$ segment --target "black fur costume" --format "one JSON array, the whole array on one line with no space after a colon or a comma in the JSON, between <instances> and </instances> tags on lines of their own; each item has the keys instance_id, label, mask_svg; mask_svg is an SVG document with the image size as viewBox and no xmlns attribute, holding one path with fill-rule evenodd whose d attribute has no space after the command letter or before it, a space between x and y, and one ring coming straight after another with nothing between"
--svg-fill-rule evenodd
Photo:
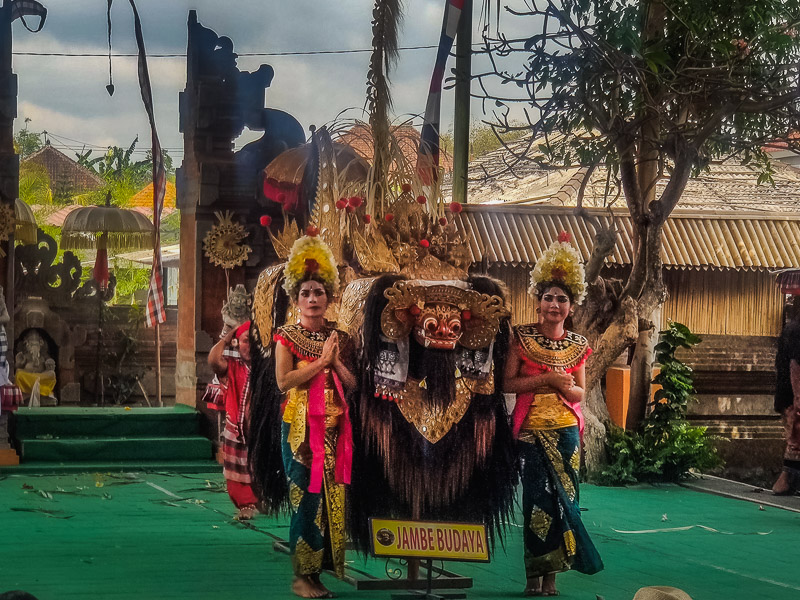
<instances>
[{"instance_id":1,"label":"black fur costume","mask_svg":"<svg viewBox=\"0 0 800 600\"><path fill-rule=\"evenodd\" d=\"M509 342L509 322L504 319L494 345L495 392L491 395L475 394L466 413L436 444L430 443L405 419L395 403L375 396L374 368L379 350L381 312L387 303L383 292L404 277L385 274L373 284L366 303L362 334L363 346L357 360L360 388L353 396L351 415L355 448L352 481L348 503L348 526L353 540L361 551L366 553L370 547L369 517L398 518L485 523L492 543L512 512L516 479L516 458L512 435L501 387L501 379ZM409 376L420 380L427 376L429 401L446 408L455 396L455 351L428 350L422 347L410 336ZM500 285L486 277L471 277L468 282L475 291L503 297ZM390 452L384 458L379 449L381 436L389 436Z\"/></svg>"}]
</instances>

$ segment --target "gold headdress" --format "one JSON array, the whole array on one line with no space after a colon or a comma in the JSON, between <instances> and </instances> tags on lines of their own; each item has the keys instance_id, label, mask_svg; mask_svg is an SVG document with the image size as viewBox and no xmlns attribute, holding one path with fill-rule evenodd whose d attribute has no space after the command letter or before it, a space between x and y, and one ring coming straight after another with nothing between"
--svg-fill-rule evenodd
<instances>
[{"instance_id":1,"label":"gold headdress","mask_svg":"<svg viewBox=\"0 0 800 600\"><path fill-rule=\"evenodd\" d=\"M362 276L386 273L401 273L412 279L447 281L466 279L470 260L468 248L462 232L456 229L451 213L460 212L461 204L444 202L440 193L438 179L426 183L417 172L415 163L407 156L406 147L418 145L418 140L409 139L406 132L414 129L405 125L392 126L387 148L375 148L369 128L363 124L357 123L345 132L323 127L312 133L313 145L318 153L319 174L313 206L308 223L319 231L319 236L330 248L338 266L352 265ZM375 160L380 153L380 163L389 167L385 173L379 173L373 161L364 179L350 177L336 165L333 136L338 136L339 144L351 144L355 152L361 152L366 161ZM288 249L299 235L299 228L287 219L283 229L277 236L269 234L279 258L285 258Z\"/></svg>"},{"instance_id":2,"label":"gold headdress","mask_svg":"<svg viewBox=\"0 0 800 600\"><path fill-rule=\"evenodd\" d=\"M561 283L568 288L574 299L574 304L581 304L585 297L586 293L585 271L578 250L570 244L571 236L566 232L561 232L557 241L553 242L537 261L530 275L530 286L527 292L535 297L537 292L537 286L541 283L553 281Z\"/></svg>"},{"instance_id":3,"label":"gold headdress","mask_svg":"<svg viewBox=\"0 0 800 600\"><path fill-rule=\"evenodd\" d=\"M331 295L335 295L339 288L339 274L334 256L327 244L315 235L306 235L295 241L291 249L284 272L284 279L283 288L290 297L294 297L300 285L304 282L316 275Z\"/></svg>"}]
</instances>

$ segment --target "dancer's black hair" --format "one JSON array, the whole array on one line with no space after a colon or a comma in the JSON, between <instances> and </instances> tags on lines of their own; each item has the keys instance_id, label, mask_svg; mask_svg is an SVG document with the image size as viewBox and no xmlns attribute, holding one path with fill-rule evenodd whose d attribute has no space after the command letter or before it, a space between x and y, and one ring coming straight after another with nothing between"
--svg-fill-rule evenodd
<instances>
[{"instance_id":1,"label":"dancer's black hair","mask_svg":"<svg viewBox=\"0 0 800 600\"><path fill-rule=\"evenodd\" d=\"M281 454L281 414L280 407L284 399L276 383L275 344L273 337L276 329L285 323L290 300L281 285L282 278L275 285L273 297L272 326L270 331L260 331L254 319L250 330L251 342L251 398L248 418L245 424L249 463L253 490L269 513L277 513L288 506L288 490Z\"/></svg>"}]
</instances>

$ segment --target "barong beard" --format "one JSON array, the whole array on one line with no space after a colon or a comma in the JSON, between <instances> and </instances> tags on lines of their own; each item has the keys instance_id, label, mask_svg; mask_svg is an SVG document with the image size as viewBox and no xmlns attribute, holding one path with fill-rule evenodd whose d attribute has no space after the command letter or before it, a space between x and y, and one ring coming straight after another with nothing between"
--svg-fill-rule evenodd
<instances>
[{"instance_id":1,"label":"barong beard","mask_svg":"<svg viewBox=\"0 0 800 600\"><path fill-rule=\"evenodd\" d=\"M420 381L420 385L427 389L428 402L443 410L447 408L455 400L455 386L457 358L458 354L453 350L439 350L431 348L424 348L413 337L410 341L409 364L409 376Z\"/></svg>"}]
</instances>

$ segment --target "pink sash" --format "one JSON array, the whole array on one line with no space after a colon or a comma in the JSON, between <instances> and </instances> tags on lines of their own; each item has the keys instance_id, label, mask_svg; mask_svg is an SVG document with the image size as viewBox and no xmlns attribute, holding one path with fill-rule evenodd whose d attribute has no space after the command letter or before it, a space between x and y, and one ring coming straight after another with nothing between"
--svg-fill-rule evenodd
<instances>
[{"instance_id":1,"label":"pink sash","mask_svg":"<svg viewBox=\"0 0 800 600\"><path fill-rule=\"evenodd\" d=\"M321 493L324 468L325 450L325 386L326 374L324 370L313 377L310 383L309 394L308 418L309 428L309 443L312 453L311 477L308 489L310 493ZM352 432L348 408L341 381L335 371L331 371L335 388L343 405L343 414L339 424L339 436L337 442L335 476L337 483L349 484L351 480L352 456L353 451Z\"/></svg>"}]
</instances>

